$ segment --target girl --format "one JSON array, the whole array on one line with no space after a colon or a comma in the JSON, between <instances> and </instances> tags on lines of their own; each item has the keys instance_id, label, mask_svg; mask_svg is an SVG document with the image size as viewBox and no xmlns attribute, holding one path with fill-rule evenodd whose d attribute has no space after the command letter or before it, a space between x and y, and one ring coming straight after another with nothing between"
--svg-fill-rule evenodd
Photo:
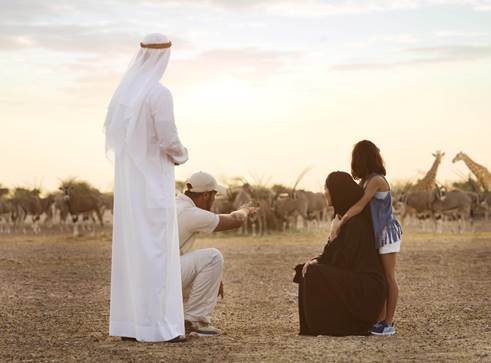
<instances>
[{"instance_id":1,"label":"girl","mask_svg":"<svg viewBox=\"0 0 491 363\"><path fill-rule=\"evenodd\" d=\"M342 225L351 218L361 212L369 202L371 211L376 247L380 255L386 278L388 287L387 301L377 323L369 331L375 335L390 336L395 334L395 328L393 322L399 291L395 276L396 257L400 249L402 229L399 223L393 214L390 187L385 178L386 172L380 151L376 145L366 139L357 143L353 148L351 166L353 179L359 179L365 191L363 197L347 211L339 221L332 226L330 240L334 239L338 234Z\"/></svg>"}]
</instances>

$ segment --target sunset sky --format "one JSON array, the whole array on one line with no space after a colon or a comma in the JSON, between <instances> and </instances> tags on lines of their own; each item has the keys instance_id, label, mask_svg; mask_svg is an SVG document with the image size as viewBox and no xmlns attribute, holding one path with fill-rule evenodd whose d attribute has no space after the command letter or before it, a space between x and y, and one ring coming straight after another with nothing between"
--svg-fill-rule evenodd
<instances>
[{"instance_id":1,"label":"sunset sky","mask_svg":"<svg viewBox=\"0 0 491 363\"><path fill-rule=\"evenodd\" d=\"M387 164L390 180L415 180L431 166L433 152L439 149L447 152L438 174L440 181L455 180L470 173L463 163L452 164L451 159L461 150L491 170L491 1L467 0L421 0L317 1L271 0L267 1L223 0L140 1L134 0L48 1L2 1L0 16L0 183L9 187L42 185L45 189L54 189L61 179L72 176L87 180L103 190L112 189L113 166L105 157L102 127L110 97L144 35L151 32L164 32L173 42L171 61L161 82L173 92L176 121L182 141L190 151L190 162L176 169L177 179L183 179L199 169L221 177L244 176L254 183L254 178L292 184L303 168L312 167L300 187L319 190L326 175L333 170L349 170L350 154L353 144L363 138L371 139L380 147Z\"/></svg>"}]
</instances>

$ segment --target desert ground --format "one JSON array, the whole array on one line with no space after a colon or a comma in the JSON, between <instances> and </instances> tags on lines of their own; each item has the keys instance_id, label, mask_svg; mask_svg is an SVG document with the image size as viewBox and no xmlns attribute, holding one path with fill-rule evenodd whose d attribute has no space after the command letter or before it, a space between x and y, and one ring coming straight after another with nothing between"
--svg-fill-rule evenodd
<instances>
[{"instance_id":1,"label":"desert ground","mask_svg":"<svg viewBox=\"0 0 491 363\"><path fill-rule=\"evenodd\" d=\"M72 237L60 234L36 235L0 235L0 279L1 283L0 336L0 361L32 361L157 362L209 362L400 361L491 361L491 231L461 234L447 233L440 234L411 232L405 233L398 266L398 276L401 292L396 317L397 336L393 337L298 337L297 286L292 281L294 265L321 252L326 231L280 233L259 238L228 233L199 239L199 245L218 247L225 257L225 298L218 303L212 323L223 331L222 336L211 338L192 338L181 344L124 342L117 338L108 336L111 248L110 230L104 230L93 236Z\"/></svg>"}]
</instances>

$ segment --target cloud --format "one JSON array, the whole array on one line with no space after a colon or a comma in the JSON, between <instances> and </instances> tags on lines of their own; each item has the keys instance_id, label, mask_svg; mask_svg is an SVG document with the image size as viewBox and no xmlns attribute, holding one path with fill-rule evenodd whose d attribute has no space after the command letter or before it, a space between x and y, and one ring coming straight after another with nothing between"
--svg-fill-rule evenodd
<instances>
[{"instance_id":1,"label":"cloud","mask_svg":"<svg viewBox=\"0 0 491 363\"><path fill-rule=\"evenodd\" d=\"M177 60L170 64L172 72L179 80L179 82L190 82L192 83L205 80L221 78L235 78L249 80L259 80L267 78L280 72L289 62L293 58L298 59L301 55L296 52L276 51L257 49L259 48L239 48L235 49L217 49L211 50L201 53L190 59L184 60Z\"/></svg>"},{"instance_id":2,"label":"cloud","mask_svg":"<svg viewBox=\"0 0 491 363\"><path fill-rule=\"evenodd\" d=\"M336 64L329 67L330 70L337 71L355 71L376 70L387 70L395 67L399 64L395 63L347 63L345 64Z\"/></svg>"},{"instance_id":3,"label":"cloud","mask_svg":"<svg viewBox=\"0 0 491 363\"><path fill-rule=\"evenodd\" d=\"M21 23L38 19L50 15L54 15L56 8L53 4L56 2L52 1L25 0L18 0L14 1L2 2L1 23L10 22L14 22Z\"/></svg>"},{"instance_id":4,"label":"cloud","mask_svg":"<svg viewBox=\"0 0 491 363\"><path fill-rule=\"evenodd\" d=\"M487 12L491 11L491 2L479 2L479 3L474 5L473 8L474 10L483 12Z\"/></svg>"},{"instance_id":5,"label":"cloud","mask_svg":"<svg viewBox=\"0 0 491 363\"><path fill-rule=\"evenodd\" d=\"M477 60L491 56L491 45L479 46L462 45L458 46L443 46L431 47L411 48L406 51L415 54L432 57L428 60L437 61L452 61L473 60Z\"/></svg>"},{"instance_id":6,"label":"cloud","mask_svg":"<svg viewBox=\"0 0 491 363\"><path fill-rule=\"evenodd\" d=\"M424 65L468 61L476 61L491 57L491 45L481 46L469 46L464 45L460 46L442 46L432 47L410 48L403 51L412 56L411 59L392 62L369 62L351 63L331 65L330 69L336 71L349 71L372 70L387 70L399 67L407 66Z\"/></svg>"},{"instance_id":7,"label":"cloud","mask_svg":"<svg viewBox=\"0 0 491 363\"><path fill-rule=\"evenodd\" d=\"M477 38L486 37L491 35L491 33L487 32L464 31L448 30L443 30L441 31L435 32L434 35L438 38Z\"/></svg>"},{"instance_id":8,"label":"cloud","mask_svg":"<svg viewBox=\"0 0 491 363\"><path fill-rule=\"evenodd\" d=\"M74 25L76 24L62 25L53 24L47 25L8 25L0 25L0 50L4 51L25 49L40 48L52 51L75 53L85 53L107 55L129 54L135 51L143 34L139 34L129 30L123 30L130 28L122 24L114 24L94 26L90 25ZM176 49L191 47L191 43L181 38L170 35Z\"/></svg>"},{"instance_id":9,"label":"cloud","mask_svg":"<svg viewBox=\"0 0 491 363\"><path fill-rule=\"evenodd\" d=\"M0 51L7 51L37 48L45 49L50 51L76 53L125 54L129 51L134 51L135 47L146 33L143 29L162 27L162 19L157 19L161 11L173 3L148 0L102 0L74 1L70 2L58 0L45 1L41 0L17 0L15 1L6 1L2 6L0 17ZM191 48L190 42L169 32L174 44L174 48ZM141 14L141 16L130 16L135 14Z\"/></svg>"},{"instance_id":10,"label":"cloud","mask_svg":"<svg viewBox=\"0 0 491 363\"><path fill-rule=\"evenodd\" d=\"M491 11L491 0L367 0L363 1L355 0L306 0L302 1L294 0L237 0L233 1L227 0L181 0L181 3L205 5L213 7L218 7L226 9L240 9L249 8L265 10L278 15L299 16L309 16L313 17L344 14L353 14L373 12L391 11L443 6L467 6L476 11Z\"/></svg>"},{"instance_id":11,"label":"cloud","mask_svg":"<svg viewBox=\"0 0 491 363\"><path fill-rule=\"evenodd\" d=\"M267 81L271 77L280 73L292 57L298 60L299 54L291 52L279 52L269 51L253 48L241 48L237 49L216 49L200 53L188 59L171 59L163 81L173 87L180 87L192 85L199 85L209 81L216 82L232 79L255 83ZM92 58L84 61L81 60L57 66L59 72L72 75L64 90L73 98L78 98L89 104L102 96L108 97L115 88L122 76L121 72L115 71L114 65L107 62L103 64L96 62Z\"/></svg>"},{"instance_id":12,"label":"cloud","mask_svg":"<svg viewBox=\"0 0 491 363\"><path fill-rule=\"evenodd\" d=\"M48 1L38 0L16 0L3 3L0 18L0 51L6 51L33 48L41 48L53 51L62 51L82 53L123 54L133 51L140 38L144 35L141 31L145 23L138 23L138 19L130 19L127 15L132 13L141 14L141 19L148 19L149 14L158 14L165 9L182 10L185 4L190 13L198 13L202 16L215 8L241 11L245 8L255 9L279 16L283 15L294 16L317 16L394 10L443 5L464 5L482 9L491 8L491 0L369 0L365 1L345 0L308 0L300 2L296 0L178 0L169 1L153 0L90 0L83 2L66 2L59 0ZM397 36L386 35L384 41L391 43L409 43L417 41L413 36L401 34ZM176 49L192 48L192 44L188 41L171 35ZM436 36L452 36L448 33L442 32ZM92 19L87 24L83 19Z\"/></svg>"},{"instance_id":13,"label":"cloud","mask_svg":"<svg viewBox=\"0 0 491 363\"><path fill-rule=\"evenodd\" d=\"M382 35L381 40L388 43L401 44L408 44L415 43L419 42L419 40L415 35L411 34L395 34L393 35L389 35L383 36Z\"/></svg>"},{"instance_id":14,"label":"cloud","mask_svg":"<svg viewBox=\"0 0 491 363\"><path fill-rule=\"evenodd\" d=\"M263 11L276 15L300 17L302 16L313 17L343 14L353 14L423 8L428 7L453 6L466 6L477 11L491 11L491 0L368 0L362 1L354 0L231 0L100 0L74 1L70 2L59 0L17 0L13 1L5 1L2 5L1 23L9 22L24 24L29 21L38 23L44 21L61 21L60 14L64 17L87 15L118 16L122 8L129 9L133 11L163 9L181 9L185 6L190 9L194 8L202 13L207 10L229 10L234 11L248 9Z\"/></svg>"}]
</instances>

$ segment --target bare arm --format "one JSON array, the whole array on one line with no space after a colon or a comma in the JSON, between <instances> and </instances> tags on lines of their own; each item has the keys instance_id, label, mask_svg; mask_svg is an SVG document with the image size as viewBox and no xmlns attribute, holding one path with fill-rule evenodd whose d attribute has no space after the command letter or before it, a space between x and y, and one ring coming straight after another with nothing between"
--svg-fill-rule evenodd
<instances>
[{"instance_id":1,"label":"bare arm","mask_svg":"<svg viewBox=\"0 0 491 363\"><path fill-rule=\"evenodd\" d=\"M249 213L249 208L243 208L229 214L219 214L219 222L217 226L214 231L215 232L236 229L242 226L246 219Z\"/></svg>"},{"instance_id":2,"label":"bare arm","mask_svg":"<svg viewBox=\"0 0 491 363\"><path fill-rule=\"evenodd\" d=\"M362 198L355 204L345 213L341 219L339 228L345 223L352 217L357 215L362 212L362 211L374 196L376 192L381 191L386 187L386 182L381 176L377 176L372 178L369 182Z\"/></svg>"}]
</instances>

